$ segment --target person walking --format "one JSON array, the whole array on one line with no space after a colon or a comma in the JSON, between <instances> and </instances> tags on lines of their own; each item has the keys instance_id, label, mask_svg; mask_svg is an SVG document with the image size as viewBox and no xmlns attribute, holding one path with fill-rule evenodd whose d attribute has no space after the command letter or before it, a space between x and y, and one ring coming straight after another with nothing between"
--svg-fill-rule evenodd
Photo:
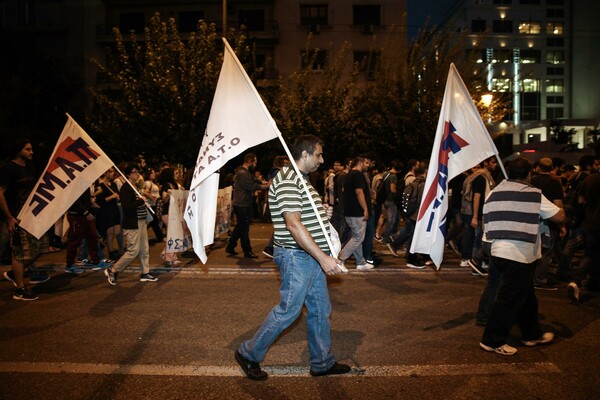
<instances>
[{"instance_id":1,"label":"person walking","mask_svg":"<svg viewBox=\"0 0 600 400\"><path fill-rule=\"evenodd\" d=\"M252 212L253 196L253 192L257 190L263 190L268 188L268 184L255 180L252 175L253 171L257 164L257 157L254 153L249 153L245 156L243 165L239 167L236 171L234 179L233 196L233 206L237 221L234 229L226 247L226 252L231 255L238 255L235 250L238 240L240 240L242 249L246 258L259 258L253 251L251 246L249 234Z\"/></svg>"},{"instance_id":2,"label":"person walking","mask_svg":"<svg viewBox=\"0 0 600 400\"><path fill-rule=\"evenodd\" d=\"M508 179L503 181L491 191L483 207L483 222L487 240L491 242L491 259L500 274L500 282L496 296L479 345L483 350L503 355L514 355L518 350L506 343L513 324L519 324L522 342L526 347L549 343L555 338L552 332L542 332L538 317L538 304L533 284L536 262L542 256L539 218L561 224L564 219L564 211L546 198L539 189L529 184L532 167L527 159L520 157L509 163L507 169Z\"/></svg>"},{"instance_id":3,"label":"person walking","mask_svg":"<svg viewBox=\"0 0 600 400\"><path fill-rule=\"evenodd\" d=\"M111 267L104 270L104 272L109 284L113 286L117 285L117 277L138 255L142 269L142 273L140 277L140 282L155 282L159 279L150 274L149 261L149 248L147 224L147 207L143 198L138 196L132 186L138 182L140 175L140 171L138 165L131 163L124 168L124 172L130 184L124 184L121 189L120 196L123 212L123 232L126 243L127 250Z\"/></svg>"},{"instance_id":4,"label":"person walking","mask_svg":"<svg viewBox=\"0 0 600 400\"><path fill-rule=\"evenodd\" d=\"M330 256L326 238L316 218L321 218L327 227L328 217L326 211L332 211L330 207L325 208L317 192L309 182L308 175L317 169L324 162L321 140L314 135L303 135L298 137L292 147L292 154L302 175L298 176L292 167L286 166L275 177L269 189L268 199L275 232L274 260L280 271L280 303L272 309L259 329L251 339L243 342L235 352L235 359L249 379L261 381L267 379L269 375L259 367L269 348L282 332L286 329L298 318L305 305L307 309L307 337L310 356L310 375L319 376L348 373L351 369L348 365L337 363L332 353L330 320L331 308L327 286L326 275L334 275L341 272L338 260ZM311 196L314 200L319 216L316 215L303 188L306 184Z\"/></svg>"}]
</instances>

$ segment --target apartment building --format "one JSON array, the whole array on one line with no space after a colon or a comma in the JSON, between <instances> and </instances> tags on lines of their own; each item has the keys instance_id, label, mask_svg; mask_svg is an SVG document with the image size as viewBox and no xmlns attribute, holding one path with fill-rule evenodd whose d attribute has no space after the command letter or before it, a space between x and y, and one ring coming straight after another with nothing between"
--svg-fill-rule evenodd
<instances>
[{"instance_id":1,"label":"apartment building","mask_svg":"<svg viewBox=\"0 0 600 400\"><path fill-rule=\"evenodd\" d=\"M588 139L585 133L591 129L597 128L600 122L600 78L594 71L600 64L599 44L600 32L596 19L600 8L600 3L593 0L458 0L448 10L445 26L463 34L473 67L469 72L479 76L484 90L498 96L505 96L512 104L512 113L501 127L512 133L514 144L544 141L549 139L550 120L562 120L566 129L577 129L573 141L583 147Z\"/></svg>"}]
</instances>

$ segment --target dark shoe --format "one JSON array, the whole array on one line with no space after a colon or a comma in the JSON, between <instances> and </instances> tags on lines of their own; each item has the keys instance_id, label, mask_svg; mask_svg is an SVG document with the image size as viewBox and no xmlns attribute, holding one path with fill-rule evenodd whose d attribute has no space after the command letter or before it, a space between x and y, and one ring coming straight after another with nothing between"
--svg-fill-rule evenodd
<instances>
[{"instance_id":1,"label":"dark shoe","mask_svg":"<svg viewBox=\"0 0 600 400\"><path fill-rule=\"evenodd\" d=\"M8 270L10 271L5 271L3 275L4 276L6 280L10 281L16 288L17 286L17 284L13 274L12 270Z\"/></svg>"},{"instance_id":2,"label":"dark shoe","mask_svg":"<svg viewBox=\"0 0 600 400\"><path fill-rule=\"evenodd\" d=\"M35 271L30 273L29 283L32 284L38 284L43 283L49 280L50 276L46 273L41 271Z\"/></svg>"},{"instance_id":3,"label":"dark shoe","mask_svg":"<svg viewBox=\"0 0 600 400\"><path fill-rule=\"evenodd\" d=\"M17 300L26 301L33 301L38 299L38 297L32 294L27 288L23 287L24 288L17 288L13 296L13 299Z\"/></svg>"},{"instance_id":4,"label":"dark shoe","mask_svg":"<svg viewBox=\"0 0 600 400\"><path fill-rule=\"evenodd\" d=\"M473 275L486 276L488 275L487 271L484 270L482 266L473 259L468 259L468 264L471 268L473 272Z\"/></svg>"},{"instance_id":5,"label":"dark shoe","mask_svg":"<svg viewBox=\"0 0 600 400\"><path fill-rule=\"evenodd\" d=\"M315 377L330 375L336 375L345 374L351 371L351 367L345 364L342 364L335 362L333 366L332 367L325 371L319 372L314 372L311 368L310 373L311 376Z\"/></svg>"},{"instance_id":6,"label":"dark shoe","mask_svg":"<svg viewBox=\"0 0 600 400\"><path fill-rule=\"evenodd\" d=\"M235 353L235 358L238 363L248 378L253 380L260 381L268 379L268 374L261 370L259 363L251 361L246 359L237 351Z\"/></svg>"},{"instance_id":7,"label":"dark shoe","mask_svg":"<svg viewBox=\"0 0 600 400\"><path fill-rule=\"evenodd\" d=\"M226 252L227 253L232 256L238 255L238 254L235 250L235 249L227 247L225 250Z\"/></svg>"},{"instance_id":8,"label":"dark shoe","mask_svg":"<svg viewBox=\"0 0 600 400\"><path fill-rule=\"evenodd\" d=\"M559 289L555 286L550 284L534 284L534 288L538 290L551 291L556 291Z\"/></svg>"},{"instance_id":9,"label":"dark shoe","mask_svg":"<svg viewBox=\"0 0 600 400\"><path fill-rule=\"evenodd\" d=\"M246 258L250 258L254 259L258 258L258 255L254 254L256 253L250 252L248 253L244 253L244 257Z\"/></svg>"}]
</instances>

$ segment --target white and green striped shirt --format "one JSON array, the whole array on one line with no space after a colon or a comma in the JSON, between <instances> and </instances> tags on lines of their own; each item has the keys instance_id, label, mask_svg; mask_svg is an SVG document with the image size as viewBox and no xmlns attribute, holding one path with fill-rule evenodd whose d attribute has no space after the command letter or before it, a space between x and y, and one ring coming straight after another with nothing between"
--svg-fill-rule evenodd
<instances>
[{"instance_id":1,"label":"white and green striped shirt","mask_svg":"<svg viewBox=\"0 0 600 400\"><path fill-rule=\"evenodd\" d=\"M329 248L325 237L314 212L304 190L301 182L293 168L286 166L280 170L273 180L269 188L268 195L269 206L274 227L274 235L275 245L287 248L300 248L286 227L283 215L284 212L301 212L301 221L315 241L318 246L325 252L329 252ZM307 185L329 235L329 228L328 219L322 205L321 199L318 193L313 187L305 176L301 177Z\"/></svg>"}]
</instances>

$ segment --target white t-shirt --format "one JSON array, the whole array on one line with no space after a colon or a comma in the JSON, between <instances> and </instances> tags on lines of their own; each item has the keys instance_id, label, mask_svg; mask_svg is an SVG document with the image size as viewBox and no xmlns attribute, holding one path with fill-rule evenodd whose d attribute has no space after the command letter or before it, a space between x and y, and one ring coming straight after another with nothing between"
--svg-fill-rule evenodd
<instances>
[{"instance_id":1,"label":"white t-shirt","mask_svg":"<svg viewBox=\"0 0 600 400\"><path fill-rule=\"evenodd\" d=\"M532 263L541 257L541 236L539 230L534 244L522 241L502 239L492 240L491 255L497 257L513 260L522 263L528 264ZM560 208L550 201L543 195L541 195L541 202L540 215L542 219L546 219L550 218L560 211Z\"/></svg>"}]
</instances>

